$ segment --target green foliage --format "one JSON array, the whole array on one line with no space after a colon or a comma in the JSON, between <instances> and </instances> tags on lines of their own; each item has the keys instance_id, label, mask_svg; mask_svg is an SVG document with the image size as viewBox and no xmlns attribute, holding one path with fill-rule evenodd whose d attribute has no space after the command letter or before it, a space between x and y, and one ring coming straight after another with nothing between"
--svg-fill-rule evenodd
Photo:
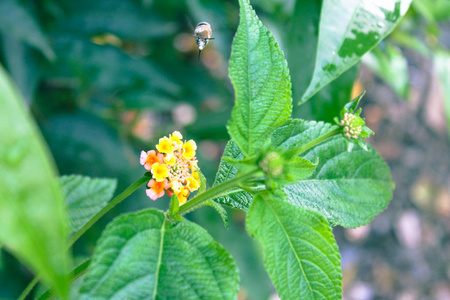
<instances>
[{"instance_id":1,"label":"green foliage","mask_svg":"<svg viewBox=\"0 0 450 300\"><path fill-rule=\"evenodd\" d=\"M130 299L234 299L239 287L239 278L237 268L229 253L211 238L204 229L195 224L185 220L175 224L169 223L162 212L150 209L134 213L123 215L108 225L98 242L92 261L81 287L81 299L110 299L115 297Z\"/></svg>"},{"instance_id":2,"label":"green foliage","mask_svg":"<svg viewBox=\"0 0 450 300\"><path fill-rule=\"evenodd\" d=\"M407 100L409 96L409 78L406 58L403 55L400 49L392 45L387 44L384 52L379 46L375 48L363 57L363 62L371 68L375 73L386 81L394 90L399 96Z\"/></svg>"},{"instance_id":3,"label":"green foliage","mask_svg":"<svg viewBox=\"0 0 450 300\"><path fill-rule=\"evenodd\" d=\"M257 195L252 202L247 216L246 225L248 232L264 245L264 265L282 299L341 299L341 277L340 257L337 246L328 223L324 217L319 214L294 206L286 202L286 195L280 191L276 193L262 193Z\"/></svg>"},{"instance_id":4,"label":"green foliage","mask_svg":"<svg viewBox=\"0 0 450 300\"><path fill-rule=\"evenodd\" d=\"M62 176L61 179L62 186L66 199L66 203L68 207L69 219L73 233L77 232L97 213L104 207L112 197L116 186L116 180L110 179L91 178L77 175L72 175L70 176Z\"/></svg>"},{"instance_id":5,"label":"green foliage","mask_svg":"<svg viewBox=\"0 0 450 300\"><path fill-rule=\"evenodd\" d=\"M331 224L336 224L346 227L358 227L368 223L379 213L386 208L392 197L393 184L388 167L379 154L368 145L369 151L357 147L349 153L343 137L335 137L324 142L303 153L302 157L311 160L319 157L319 163L313 175L306 179L285 188L290 203L318 212L325 216ZM322 132L330 129L330 125L322 123L295 121L280 128L274 133L273 142L283 148L288 149L299 143L303 143L317 136Z\"/></svg>"},{"instance_id":6,"label":"green foliage","mask_svg":"<svg viewBox=\"0 0 450 300\"><path fill-rule=\"evenodd\" d=\"M235 89L236 101L228 126L228 130L231 136L245 155L251 156L267 143L271 132L288 119L291 113L291 86L289 73L284 56L273 36L261 23L247 0L240 0L240 23L233 44L230 60L229 75Z\"/></svg>"},{"instance_id":7,"label":"green foliage","mask_svg":"<svg viewBox=\"0 0 450 300\"><path fill-rule=\"evenodd\" d=\"M264 265L282 299L341 299L341 273L339 252L331 231L333 226L356 227L366 224L386 207L392 195L393 184L387 165L371 147L354 137L344 139L342 126L290 118L292 107L290 74L284 55L274 37L259 20L248 0L240 0L240 22L232 47L228 72L235 91L235 105L227 128L231 139L226 146L213 187L208 190L205 176L200 172L201 185L197 194L180 207L176 195L169 202L158 201L156 205L170 206L166 213L153 209L122 215L108 225L97 242L91 262L86 262L69 275L70 279L78 278L89 267L79 290L82 299L235 299L239 288L238 269L230 254L201 227L183 218L184 214L206 205L215 208L228 228L228 214L221 204L247 211L246 228L264 247ZM119 187L138 174L135 146L144 149L146 142L132 134L143 110L149 108L162 113L147 118L153 130L167 130L155 120L171 113L178 101L188 101L198 111L210 109L203 100L231 99L231 93L204 74L204 65L218 78L223 78L219 70L206 63L188 64L190 53L180 50L184 34L175 21L187 9L192 16L209 16L214 29L223 25L214 12L198 1L156 3L122 0L48 1L42 20L52 15L48 36L44 35L27 4L7 0L27 23L26 32L39 43L12 29L11 36L1 25L10 24L12 19L0 18L3 57L22 84L32 80L34 87L43 77L33 108L42 121L42 127L63 173L77 172L97 176L117 176ZM394 28L408 7L411 0L382 2L351 0L346 5L330 0L307 0L285 5L280 1L260 4L293 21L284 38L293 77L295 99L316 101L294 113L330 122L341 110L358 116L354 125L364 127L363 139L370 132L356 107L361 97L348 103L357 69L356 63ZM0 129L8 133L0 153L0 169L9 186L0 186L0 225L8 229L0 231L0 242L44 277L64 298L66 291L64 275L67 270L65 219L60 188L38 137L23 111L12 102L1 101ZM144 175L108 204L115 188L115 181L77 176L63 177L62 181L69 208L69 219L77 235L69 241L70 245L100 217L149 180ZM220 139L227 135L223 127L228 113L226 108L201 119L202 123L184 129L201 137ZM59 62L47 67L46 71L30 69L30 74L25 76L23 71L29 59L39 69L38 63L26 55L35 52L30 45L50 57L51 43ZM226 38L216 38L210 47L229 48ZM0 100L16 97L11 90L3 88ZM228 52L217 52L212 57L218 65ZM345 143L358 143L363 147L350 150ZM221 1L210 1L207 5L225 7Z\"/></svg>"},{"instance_id":8,"label":"green foliage","mask_svg":"<svg viewBox=\"0 0 450 300\"><path fill-rule=\"evenodd\" d=\"M324 0L322 7L320 21L317 53L314 71L312 79L307 89L299 102L301 103L305 101L315 94L322 88L360 60L363 55L369 51L391 32L398 23L409 7L411 0L378 2L372 1L354 0L346 2L345 4L331 0Z\"/></svg>"},{"instance_id":9,"label":"green foliage","mask_svg":"<svg viewBox=\"0 0 450 300\"><path fill-rule=\"evenodd\" d=\"M0 243L4 244L6 249L15 255L36 273L41 275L48 284L63 298L67 296L68 287L65 276L69 265L69 258L66 252L67 225L62 191L56 176L56 171L36 126L23 106L22 100L4 70L0 67L0 133L0 176L2 180L0 187Z\"/></svg>"},{"instance_id":10,"label":"green foliage","mask_svg":"<svg viewBox=\"0 0 450 300\"><path fill-rule=\"evenodd\" d=\"M393 185L388 166L379 155L368 145L369 152L361 148L348 152L344 137L337 137L325 141L301 154L302 157L310 161L320 160L312 176L285 187L289 202L298 206L321 213L333 224L338 224L345 227L357 227L367 224L373 217L386 208L392 196ZM336 127L330 124L293 120L275 130L271 142L285 151L293 149L300 145L309 143L320 136L332 131ZM235 208L247 210L250 205L252 196L248 193L238 189L216 199L220 203ZM237 174L237 168L222 160L220 165L215 184L229 180ZM230 141L223 156L243 157L234 143Z\"/></svg>"},{"instance_id":11,"label":"green foliage","mask_svg":"<svg viewBox=\"0 0 450 300\"><path fill-rule=\"evenodd\" d=\"M54 59L55 55L45 35L41 29L35 17L17 0L4 0L2 3L2 11L7 12L0 15L0 30L3 34L7 35L38 49L43 54L49 59Z\"/></svg>"}]
</instances>

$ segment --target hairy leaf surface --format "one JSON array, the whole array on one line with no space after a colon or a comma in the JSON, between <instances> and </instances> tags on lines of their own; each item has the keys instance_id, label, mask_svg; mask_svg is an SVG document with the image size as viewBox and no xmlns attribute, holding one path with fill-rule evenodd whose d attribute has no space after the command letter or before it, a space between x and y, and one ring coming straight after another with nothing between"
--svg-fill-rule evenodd
<instances>
[{"instance_id":1,"label":"hairy leaf surface","mask_svg":"<svg viewBox=\"0 0 450 300\"><path fill-rule=\"evenodd\" d=\"M172 224L165 220L163 212L151 208L140 212L126 214L116 219L108 225L98 242L91 264L85 277L81 289L82 299L235 299L239 286L239 280L238 271L235 263L228 252L212 239L206 230L195 224L185 220Z\"/></svg>"},{"instance_id":2,"label":"hairy leaf surface","mask_svg":"<svg viewBox=\"0 0 450 300\"><path fill-rule=\"evenodd\" d=\"M117 183L116 179L93 178L77 175L71 175L69 176L62 176L61 179L63 190L66 197L66 203L68 207L69 219L73 233L79 230L96 214L104 207L112 197Z\"/></svg>"},{"instance_id":3,"label":"hairy leaf surface","mask_svg":"<svg viewBox=\"0 0 450 300\"><path fill-rule=\"evenodd\" d=\"M386 208L392 197L393 184L388 166L377 152L367 144L369 152L355 146L352 152L347 152L346 143L344 137L336 137L327 140L304 152L300 156L310 161L314 161L319 157L319 163L311 176L285 188L289 202L298 206L321 213L332 223L347 227L358 227L368 223L379 213ZM288 150L311 141L335 128L333 125L321 122L292 120L275 131L272 137L273 144ZM240 190L238 190L223 197L217 198L218 202L235 208L247 210L251 201L251 195ZM238 170L234 167L222 160L216 179L222 182L233 178ZM239 150L230 146L229 150L225 151L224 155L232 155L239 158Z\"/></svg>"},{"instance_id":4,"label":"hairy leaf surface","mask_svg":"<svg viewBox=\"0 0 450 300\"><path fill-rule=\"evenodd\" d=\"M327 220L321 215L290 204L286 201L284 193L271 194L265 192L256 196L251 204L246 221L246 225L248 232L264 245L264 265L282 299L309 299L313 300L324 299L341 299L342 295L341 288L341 274L340 257L338 249Z\"/></svg>"},{"instance_id":5,"label":"hairy leaf surface","mask_svg":"<svg viewBox=\"0 0 450 300\"><path fill-rule=\"evenodd\" d=\"M292 107L290 75L285 58L275 39L259 20L254 11L247 0L240 0L240 23L233 43L229 69L229 75L235 90L236 101L228 127L229 134L235 141L244 154L250 156L258 152L265 143L269 141L270 135L275 128L282 124L290 117Z\"/></svg>"}]
</instances>

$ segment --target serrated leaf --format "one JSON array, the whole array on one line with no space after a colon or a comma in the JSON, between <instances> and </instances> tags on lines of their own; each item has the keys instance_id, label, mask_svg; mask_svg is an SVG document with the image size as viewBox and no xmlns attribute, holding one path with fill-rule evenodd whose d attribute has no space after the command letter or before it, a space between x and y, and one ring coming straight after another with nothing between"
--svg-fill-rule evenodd
<instances>
[{"instance_id":1,"label":"serrated leaf","mask_svg":"<svg viewBox=\"0 0 450 300\"><path fill-rule=\"evenodd\" d=\"M246 227L249 233L261 242L264 247L264 265L276 288L281 299L342 299L340 257L337 245L335 241L328 223L324 217L317 213L287 203L284 194L281 192L276 194L262 193L256 196L252 202L246 220Z\"/></svg>"},{"instance_id":2,"label":"serrated leaf","mask_svg":"<svg viewBox=\"0 0 450 300\"><path fill-rule=\"evenodd\" d=\"M225 227L226 228L228 229L229 225L229 223L228 214L225 208L221 205L213 200L212 200L205 203L215 209L216 211L221 217Z\"/></svg>"},{"instance_id":3,"label":"serrated leaf","mask_svg":"<svg viewBox=\"0 0 450 300\"><path fill-rule=\"evenodd\" d=\"M148 209L140 212L123 215L109 224L98 241L92 260L80 290L81 299L168 299L235 299L239 286L239 280L238 271L235 263L228 252L212 239L210 235L201 227L184 219L176 224L171 224L165 220L164 213L153 209Z\"/></svg>"},{"instance_id":4,"label":"serrated leaf","mask_svg":"<svg viewBox=\"0 0 450 300\"><path fill-rule=\"evenodd\" d=\"M242 159L243 155L236 143L231 139L226 146L221 160L219 166L215 179L214 186L218 185L235 177L238 170L235 166L226 161L226 158L238 159ZM251 194L248 193L239 189L238 189L214 199L214 201L227 206L243 210L247 210L250 204L252 198Z\"/></svg>"},{"instance_id":5,"label":"serrated leaf","mask_svg":"<svg viewBox=\"0 0 450 300\"><path fill-rule=\"evenodd\" d=\"M13 254L36 273L41 275L45 283L52 287L63 299L67 295L68 287L65 275L69 265L66 244L67 238L66 213L64 205L63 195L59 182L56 178L56 170L41 136L35 124L24 107L23 102L4 70L0 66L0 176L2 180L0 187L0 242Z\"/></svg>"},{"instance_id":6,"label":"serrated leaf","mask_svg":"<svg viewBox=\"0 0 450 300\"><path fill-rule=\"evenodd\" d=\"M68 207L69 219L72 230L72 234L76 232L80 229L96 214L104 207L112 197L116 187L117 183L116 179L93 178L77 175L61 176L62 187L66 198L66 203Z\"/></svg>"},{"instance_id":7,"label":"serrated leaf","mask_svg":"<svg viewBox=\"0 0 450 300\"><path fill-rule=\"evenodd\" d=\"M55 55L49 44L36 19L25 7L19 0L2 0L0 7L0 11L5 12L0 15L0 32L34 47L40 51L50 60L54 60Z\"/></svg>"},{"instance_id":8,"label":"serrated leaf","mask_svg":"<svg viewBox=\"0 0 450 300\"><path fill-rule=\"evenodd\" d=\"M326 85L359 61L363 55L369 51L388 35L398 23L409 7L411 0L391 0L385 1L367 0L346 0L342 1L324 0L322 6L321 16L319 30L318 46L314 71L312 79L300 102L301 103L310 98Z\"/></svg>"},{"instance_id":9,"label":"serrated leaf","mask_svg":"<svg viewBox=\"0 0 450 300\"><path fill-rule=\"evenodd\" d=\"M393 184L388 166L377 152L367 144L368 152L358 147L351 152L347 151L345 139L342 135L327 140L305 152L300 156L311 161L319 157L319 163L311 177L300 181L296 184L285 187L289 202L307 209L319 212L327 218L329 222L346 227L358 227L368 223L379 213L386 208L392 197ZM295 120L281 127L274 132L273 141L275 145L288 149L298 144L307 142L319 136L333 127L329 124Z\"/></svg>"},{"instance_id":10,"label":"serrated leaf","mask_svg":"<svg viewBox=\"0 0 450 300\"><path fill-rule=\"evenodd\" d=\"M235 141L246 156L250 156L258 152L266 144L273 130L286 121L290 116L292 108L291 87L289 72L284 56L273 36L261 23L247 0L240 0L240 23L233 44L230 60L229 75L235 90L236 100L232 115L227 127L230 135Z\"/></svg>"},{"instance_id":11,"label":"serrated leaf","mask_svg":"<svg viewBox=\"0 0 450 300\"><path fill-rule=\"evenodd\" d=\"M392 197L393 184L388 166L377 152L367 144L368 151L358 147L349 152L344 137L337 137L327 140L300 155L311 162L319 158L319 162L312 176L302 180L295 184L284 187L290 203L321 213L333 224L352 228L367 224L379 213L386 208ZM292 120L276 130L272 137L272 143L287 150L303 145L332 130L336 127L327 123L310 121ZM238 189L218 198L216 202L238 209L247 210L252 200L251 195ZM215 181L223 182L233 178L238 170L222 161ZM229 149L225 151L224 155L242 156L236 146L230 142Z\"/></svg>"}]
</instances>

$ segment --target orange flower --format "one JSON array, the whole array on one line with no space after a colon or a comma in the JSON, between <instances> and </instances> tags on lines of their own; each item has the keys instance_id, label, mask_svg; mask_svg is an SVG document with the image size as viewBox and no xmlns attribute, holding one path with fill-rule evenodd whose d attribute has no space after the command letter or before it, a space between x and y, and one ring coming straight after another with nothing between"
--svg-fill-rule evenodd
<instances>
[{"instance_id":1,"label":"orange flower","mask_svg":"<svg viewBox=\"0 0 450 300\"><path fill-rule=\"evenodd\" d=\"M146 190L146 192L147 196L153 200L155 200L165 195L165 189L167 189L170 187L166 179L163 179L165 180L159 182L154 180L155 179L151 179L148 184L149 189Z\"/></svg>"}]
</instances>

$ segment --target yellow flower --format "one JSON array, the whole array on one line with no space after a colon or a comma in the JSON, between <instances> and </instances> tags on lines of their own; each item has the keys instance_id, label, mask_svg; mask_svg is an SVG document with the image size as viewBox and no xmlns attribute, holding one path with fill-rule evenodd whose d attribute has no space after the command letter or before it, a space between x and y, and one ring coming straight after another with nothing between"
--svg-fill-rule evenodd
<instances>
[{"instance_id":1,"label":"yellow flower","mask_svg":"<svg viewBox=\"0 0 450 300\"><path fill-rule=\"evenodd\" d=\"M186 142L185 142L182 147L183 151L183 157L187 159L191 159L195 157L196 153L197 146L195 142L196 141L190 140Z\"/></svg>"},{"instance_id":2,"label":"yellow flower","mask_svg":"<svg viewBox=\"0 0 450 300\"><path fill-rule=\"evenodd\" d=\"M190 192L192 192L199 189L200 185L200 181L195 178L194 179L194 175L187 179L187 187L189 188ZM198 173L197 174L198 176Z\"/></svg>"},{"instance_id":3,"label":"yellow flower","mask_svg":"<svg viewBox=\"0 0 450 300\"><path fill-rule=\"evenodd\" d=\"M169 171L166 164L154 163L152 166L151 173L152 171L153 177L154 179L159 182L164 181L165 177L168 177L169 173Z\"/></svg>"},{"instance_id":4,"label":"yellow flower","mask_svg":"<svg viewBox=\"0 0 450 300\"><path fill-rule=\"evenodd\" d=\"M178 180L175 180L170 183L171 190L172 189L176 195L177 194L181 191L181 188L184 187L180 184Z\"/></svg>"},{"instance_id":5,"label":"yellow flower","mask_svg":"<svg viewBox=\"0 0 450 300\"><path fill-rule=\"evenodd\" d=\"M180 132L179 131L175 131L170 135L169 136L170 140L177 143L179 145L181 145L182 144L181 139L183 138Z\"/></svg>"},{"instance_id":6,"label":"yellow flower","mask_svg":"<svg viewBox=\"0 0 450 300\"><path fill-rule=\"evenodd\" d=\"M174 149L174 145L173 141L166 137L164 137L159 139L159 144L156 145L157 150L162 153L173 153Z\"/></svg>"},{"instance_id":7,"label":"yellow flower","mask_svg":"<svg viewBox=\"0 0 450 300\"><path fill-rule=\"evenodd\" d=\"M164 162L169 165L174 165L176 162L176 158L174 154L170 153L168 153L164 158Z\"/></svg>"},{"instance_id":8,"label":"yellow flower","mask_svg":"<svg viewBox=\"0 0 450 300\"><path fill-rule=\"evenodd\" d=\"M188 188L184 186L183 186L179 193L176 194L178 198L180 206L186 202L188 197L190 193Z\"/></svg>"}]
</instances>

